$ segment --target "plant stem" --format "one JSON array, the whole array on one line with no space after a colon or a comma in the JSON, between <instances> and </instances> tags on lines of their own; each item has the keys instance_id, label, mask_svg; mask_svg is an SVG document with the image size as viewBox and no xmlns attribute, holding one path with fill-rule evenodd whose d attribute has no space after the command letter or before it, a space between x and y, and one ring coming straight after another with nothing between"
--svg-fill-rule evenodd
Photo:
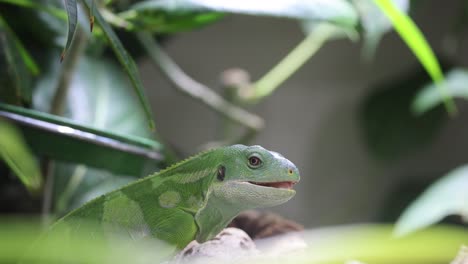
<instances>
[{"instance_id":1,"label":"plant stem","mask_svg":"<svg viewBox=\"0 0 468 264\"><path fill-rule=\"evenodd\" d=\"M208 87L196 81L186 74L163 50L156 42L149 33L137 32L137 37L153 62L157 65L172 84L180 91L189 96L202 102L214 110L223 115L231 120L251 129L258 131L264 127L264 123L263 119L240 108L228 102Z\"/></svg>"},{"instance_id":2,"label":"plant stem","mask_svg":"<svg viewBox=\"0 0 468 264\"><path fill-rule=\"evenodd\" d=\"M81 28L78 28L74 37L73 45L70 49L68 54L63 63L58 83L51 105L50 113L56 115L63 115L65 108L65 104L69 89L69 88L73 75L78 64L79 58L83 51L87 41L86 36Z\"/></svg>"},{"instance_id":3,"label":"plant stem","mask_svg":"<svg viewBox=\"0 0 468 264\"><path fill-rule=\"evenodd\" d=\"M58 83L51 105L50 113L56 115L63 115L65 109L65 105L71 81L81 55L87 42L86 36L81 28L78 28L74 37L74 41L64 62L60 74ZM44 167L46 168L44 189L42 205L42 216L44 225L49 223L49 215L52 209L54 182L54 162L47 158L43 160Z\"/></svg>"},{"instance_id":4,"label":"plant stem","mask_svg":"<svg viewBox=\"0 0 468 264\"><path fill-rule=\"evenodd\" d=\"M269 95L294 73L312 56L313 56L326 41L329 37L331 33L325 26L322 31L319 25L315 30L311 33L302 41L285 57L275 66L259 80L254 84L252 92L249 97L245 98L248 101L257 101L260 99Z\"/></svg>"},{"instance_id":5,"label":"plant stem","mask_svg":"<svg viewBox=\"0 0 468 264\"><path fill-rule=\"evenodd\" d=\"M87 166L83 165L77 165L74 169L74 171L69 180L66 186L60 196L57 200L56 212L60 213L58 214L62 214L67 211L66 210L72 196L83 180L85 176L88 169Z\"/></svg>"}]
</instances>

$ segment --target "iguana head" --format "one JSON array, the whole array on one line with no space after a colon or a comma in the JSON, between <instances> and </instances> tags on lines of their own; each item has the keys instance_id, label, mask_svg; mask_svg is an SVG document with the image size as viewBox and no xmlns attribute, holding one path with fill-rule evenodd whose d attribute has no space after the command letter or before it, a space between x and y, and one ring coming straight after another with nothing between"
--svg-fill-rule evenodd
<instances>
[{"instance_id":1,"label":"iguana head","mask_svg":"<svg viewBox=\"0 0 468 264\"><path fill-rule=\"evenodd\" d=\"M217 169L216 176L210 185L204 207L196 213L195 218L198 228L198 232L196 238L198 242L203 242L214 237L217 234L240 212L247 209L275 206L284 203L294 196L295 192L292 188L300 179L299 172L296 166L291 162L278 153L267 150L260 146L254 146L235 145L215 150L217 158Z\"/></svg>"},{"instance_id":2,"label":"iguana head","mask_svg":"<svg viewBox=\"0 0 468 264\"><path fill-rule=\"evenodd\" d=\"M212 187L213 194L217 197L223 199L234 206L243 207L246 209L275 206L284 203L294 196L295 192L292 188L298 182L300 178L298 169L292 162L275 152L267 150L260 146L254 146L234 145L229 147L224 148L224 156L218 169L217 177Z\"/></svg>"}]
</instances>

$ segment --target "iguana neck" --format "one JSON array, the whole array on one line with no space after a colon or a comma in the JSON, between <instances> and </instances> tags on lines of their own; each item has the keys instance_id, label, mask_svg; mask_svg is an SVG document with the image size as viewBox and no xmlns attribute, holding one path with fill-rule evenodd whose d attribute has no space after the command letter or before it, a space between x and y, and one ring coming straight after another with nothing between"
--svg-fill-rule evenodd
<instances>
[{"instance_id":1,"label":"iguana neck","mask_svg":"<svg viewBox=\"0 0 468 264\"><path fill-rule=\"evenodd\" d=\"M215 188L221 186L213 186L208 195L206 204L195 216L195 220L199 230L196 239L199 243L204 242L214 237L226 227L232 220L235 217L242 211L248 208L250 208L248 204L238 203L234 203L228 200L224 194L224 188Z\"/></svg>"}]
</instances>

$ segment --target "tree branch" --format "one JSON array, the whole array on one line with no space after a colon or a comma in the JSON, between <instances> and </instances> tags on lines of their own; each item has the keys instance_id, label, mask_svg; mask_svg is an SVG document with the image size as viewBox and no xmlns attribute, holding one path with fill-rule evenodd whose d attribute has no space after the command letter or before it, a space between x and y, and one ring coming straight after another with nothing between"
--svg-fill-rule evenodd
<instances>
[{"instance_id":1,"label":"tree branch","mask_svg":"<svg viewBox=\"0 0 468 264\"><path fill-rule=\"evenodd\" d=\"M186 74L163 50L152 37L149 33L138 32L136 36L150 57L153 63L155 63L169 80L178 90L189 96L202 102L212 109L233 121L250 129L257 131L261 130L264 126L264 122L262 118L232 104L225 100L211 89L208 87L196 81Z\"/></svg>"}]
</instances>

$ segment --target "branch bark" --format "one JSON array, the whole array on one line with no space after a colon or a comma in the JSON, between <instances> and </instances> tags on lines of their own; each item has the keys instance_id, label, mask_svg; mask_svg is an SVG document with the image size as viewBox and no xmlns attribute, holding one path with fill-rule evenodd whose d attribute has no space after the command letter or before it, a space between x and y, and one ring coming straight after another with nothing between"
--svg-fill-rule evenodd
<instances>
[{"instance_id":1,"label":"branch bark","mask_svg":"<svg viewBox=\"0 0 468 264\"><path fill-rule=\"evenodd\" d=\"M263 129L264 125L264 120L258 116L238 107L227 101L208 87L196 81L189 76L169 57L152 37L149 33L139 32L141 33L137 33L137 37L153 62L157 65L168 79L178 90L191 97L202 102L209 107L219 113L233 121L250 129L256 131Z\"/></svg>"}]
</instances>

